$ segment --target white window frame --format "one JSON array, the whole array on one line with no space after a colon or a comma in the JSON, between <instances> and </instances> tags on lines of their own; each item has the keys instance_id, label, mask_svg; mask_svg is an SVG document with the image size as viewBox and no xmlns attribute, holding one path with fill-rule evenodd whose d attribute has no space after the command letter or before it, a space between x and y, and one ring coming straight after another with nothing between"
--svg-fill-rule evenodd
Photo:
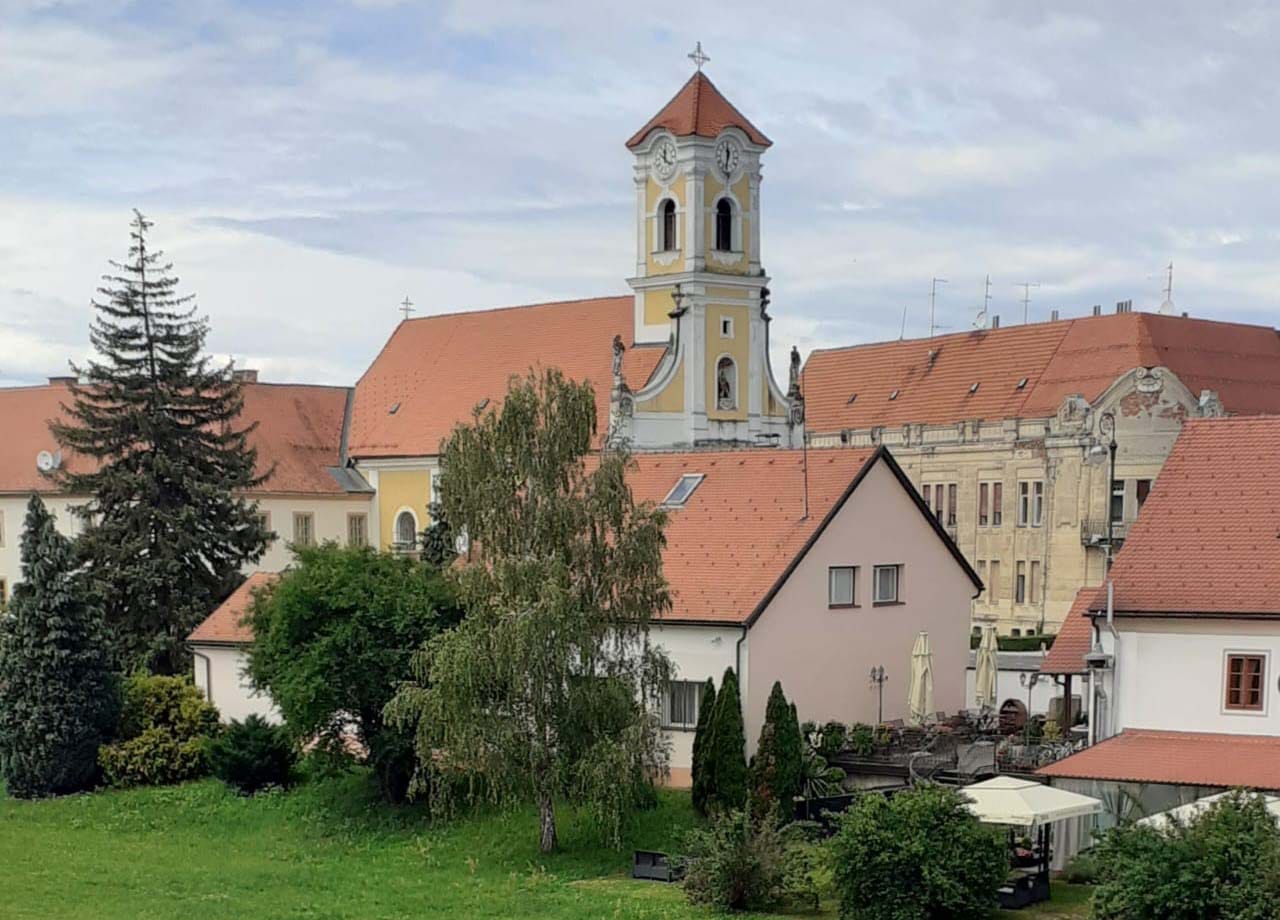
<instances>
[{"instance_id":1,"label":"white window frame","mask_svg":"<svg viewBox=\"0 0 1280 920\"><path fill-rule=\"evenodd\" d=\"M741 386L739 366L735 358L727 353L721 353L716 358L714 363L713 384L714 411L723 412L734 412L739 411L741 404ZM731 386L732 406L728 408L721 408L718 392L718 386L720 367L721 362L727 360L732 370Z\"/></svg>"},{"instance_id":2,"label":"white window frame","mask_svg":"<svg viewBox=\"0 0 1280 920\"><path fill-rule=\"evenodd\" d=\"M401 552L410 552L417 548L418 535L421 531L417 514L413 509L407 506L403 506L395 512L393 517L392 540L393 548ZM400 522L403 514L408 514L414 522L413 535L413 541L406 543L400 539Z\"/></svg>"},{"instance_id":3,"label":"white window frame","mask_svg":"<svg viewBox=\"0 0 1280 920\"><path fill-rule=\"evenodd\" d=\"M721 316L719 322L720 338L725 339L734 339L734 321L732 317L725 316Z\"/></svg>"},{"instance_id":4,"label":"white window frame","mask_svg":"<svg viewBox=\"0 0 1280 920\"><path fill-rule=\"evenodd\" d=\"M367 512L347 512L347 528L346 541L348 546L369 546L369 516ZM351 538L353 521L358 518L363 520L363 542L357 544L353 544Z\"/></svg>"},{"instance_id":5,"label":"white window frame","mask_svg":"<svg viewBox=\"0 0 1280 920\"><path fill-rule=\"evenodd\" d=\"M828 567L828 609L852 608L857 606L857 573L858 567L853 565L834 565ZM837 573L849 572L849 582L848 601L836 598L836 581Z\"/></svg>"},{"instance_id":6,"label":"white window frame","mask_svg":"<svg viewBox=\"0 0 1280 920\"><path fill-rule=\"evenodd\" d=\"M873 570L872 589L872 600L874 605L885 605L901 603L901 574L902 564L886 564L884 565L876 565ZM881 571L892 570L894 574L893 585L893 597L885 597L880 594L880 579Z\"/></svg>"},{"instance_id":7,"label":"white window frame","mask_svg":"<svg viewBox=\"0 0 1280 920\"><path fill-rule=\"evenodd\" d=\"M677 508L685 506L689 500L705 478L705 474L699 473L683 473L662 501L662 508ZM684 485L688 485L688 490L678 497L676 496Z\"/></svg>"},{"instance_id":8,"label":"white window frame","mask_svg":"<svg viewBox=\"0 0 1280 920\"><path fill-rule=\"evenodd\" d=\"M317 544L315 528L315 516L314 512L306 511L294 511L292 514L293 540L292 541L295 546L313 546ZM302 542L299 538L299 520L307 520L309 532L307 542Z\"/></svg>"},{"instance_id":9,"label":"white window frame","mask_svg":"<svg viewBox=\"0 0 1280 920\"><path fill-rule=\"evenodd\" d=\"M696 729L700 710L701 698L704 681L686 680L671 680L663 691L661 720L663 729L681 731L692 731ZM691 709L692 721L675 721L673 717L673 704L677 686L681 693L688 693L692 695ZM685 712L686 717L691 713Z\"/></svg>"}]
</instances>

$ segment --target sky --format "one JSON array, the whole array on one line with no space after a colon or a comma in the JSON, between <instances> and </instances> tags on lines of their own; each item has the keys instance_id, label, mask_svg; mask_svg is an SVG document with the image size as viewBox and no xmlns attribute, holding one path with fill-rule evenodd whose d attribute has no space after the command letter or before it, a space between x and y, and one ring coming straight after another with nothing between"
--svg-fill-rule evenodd
<instances>
[{"instance_id":1,"label":"sky","mask_svg":"<svg viewBox=\"0 0 1280 920\"><path fill-rule=\"evenodd\" d=\"M1280 302L1280 55L1280 4L1218 2L820 2L612 3L607 0L408 2L391 0L128 3L117 0L0 0L0 384L39 382L87 356L91 300L110 259L125 256L132 207L155 221L153 236L212 325L208 348L275 381L353 384L399 321L398 303L408 296L421 314L623 293L634 262L632 159L623 142L669 99L693 71L686 54L701 40L717 87L775 142L764 158L762 259L771 280L775 368L787 351L928 334L931 278L939 277L936 324L942 332L971 329L991 275L991 312L1005 325L1023 320L1023 282L1031 282L1029 320L1081 315L1127 298L1140 310L1159 306L1172 260L1176 309L1198 316L1275 325Z\"/></svg>"}]
</instances>

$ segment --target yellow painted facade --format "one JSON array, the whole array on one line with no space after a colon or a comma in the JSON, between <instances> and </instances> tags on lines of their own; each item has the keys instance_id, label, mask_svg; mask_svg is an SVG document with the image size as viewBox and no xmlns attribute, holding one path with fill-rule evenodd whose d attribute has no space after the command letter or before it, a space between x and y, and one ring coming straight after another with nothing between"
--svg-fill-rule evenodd
<instances>
[{"instance_id":1,"label":"yellow painted facade","mask_svg":"<svg viewBox=\"0 0 1280 920\"><path fill-rule=\"evenodd\" d=\"M745 388L749 377L749 315L747 307L716 304L710 304L706 309L706 396L707 418L717 420L746 420L748 412L748 400ZM732 410L721 410L717 408L716 377L716 367L721 357L726 355L733 359L737 369L737 407ZM722 319L730 319L732 323L732 335L726 338L722 332Z\"/></svg>"},{"instance_id":2,"label":"yellow painted facade","mask_svg":"<svg viewBox=\"0 0 1280 920\"><path fill-rule=\"evenodd\" d=\"M708 269L725 274L746 275L749 269L751 228L748 178L744 176L727 188L736 201L735 210L740 234L737 241L740 252L737 258L727 259L721 255L713 256ZM726 191L726 186L709 176L704 186L704 206L707 210L705 229L704 251L709 254L715 251L715 228L714 211L716 204Z\"/></svg>"},{"instance_id":3,"label":"yellow painted facade","mask_svg":"<svg viewBox=\"0 0 1280 920\"><path fill-rule=\"evenodd\" d=\"M653 398L637 404L636 409L643 412L660 412L681 413L685 410L684 389L685 370L683 361L677 368L671 380L662 391Z\"/></svg>"},{"instance_id":4,"label":"yellow painted facade","mask_svg":"<svg viewBox=\"0 0 1280 920\"><path fill-rule=\"evenodd\" d=\"M646 291L644 295L644 320L647 325L662 325L670 322L669 315L674 308L671 289L666 287L661 289Z\"/></svg>"},{"instance_id":5,"label":"yellow painted facade","mask_svg":"<svg viewBox=\"0 0 1280 920\"><path fill-rule=\"evenodd\" d=\"M394 541L394 524L397 513L406 508L411 509L417 516L419 529L425 528L429 522L427 507L430 501L430 490L431 474L429 469L424 468L419 470L381 470L378 475L377 496L379 515L379 548L390 549Z\"/></svg>"}]
</instances>

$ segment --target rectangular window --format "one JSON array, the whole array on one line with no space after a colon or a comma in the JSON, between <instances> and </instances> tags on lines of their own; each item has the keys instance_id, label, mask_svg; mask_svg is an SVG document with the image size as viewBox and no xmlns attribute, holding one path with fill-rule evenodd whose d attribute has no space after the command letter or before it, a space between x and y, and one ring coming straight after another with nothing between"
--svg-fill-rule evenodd
<instances>
[{"instance_id":1,"label":"rectangular window","mask_svg":"<svg viewBox=\"0 0 1280 920\"><path fill-rule=\"evenodd\" d=\"M4 547L5 542L4 513L0 510L0 547Z\"/></svg>"},{"instance_id":2,"label":"rectangular window","mask_svg":"<svg viewBox=\"0 0 1280 920\"><path fill-rule=\"evenodd\" d=\"M1017 517L1017 524L1020 528L1028 526L1030 518L1030 482L1019 482Z\"/></svg>"},{"instance_id":3,"label":"rectangular window","mask_svg":"<svg viewBox=\"0 0 1280 920\"><path fill-rule=\"evenodd\" d=\"M992 482L992 526L1001 526L1002 522L1002 482Z\"/></svg>"},{"instance_id":4,"label":"rectangular window","mask_svg":"<svg viewBox=\"0 0 1280 920\"><path fill-rule=\"evenodd\" d=\"M1125 480L1113 480L1112 484L1110 506L1110 518L1112 523L1122 523L1124 519Z\"/></svg>"},{"instance_id":5,"label":"rectangular window","mask_svg":"<svg viewBox=\"0 0 1280 920\"><path fill-rule=\"evenodd\" d=\"M1023 560L1016 563L1015 587L1015 603L1022 604L1026 602L1026 564Z\"/></svg>"},{"instance_id":6,"label":"rectangular window","mask_svg":"<svg viewBox=\"0 0 1280 920\"><path fill-rule=\"evenodd\" d=\"M947 522L948 526L956 526L957 520L957 484L952 483L947 486L947 501L948 505L947 512Z\"/></svg>"},{"instance_id":7,"label":"rectangular window","mask_svg":"<svg viewBox=\"0 0 1280 920\"><path fill-rule=\"evenodd\" d=\"M293 516L293 544L300 546L310 546L314 544L314 515L309 512L295 512Z\"/></svg>"},{"instance_id":8,"label":"rectangular window","mask_svg":"<svg viewBox=\"0 0 1280 920\"><path fill-rule=\"evenodd\" d=\"M721 338L731 339L734 337L733 326L733 318L723 317L720 321L720 334Z\"/></svg>"},{"instance_id":9,"label":"rectangular window","mask_svg":"<svg viewBox=\"0 0 1280 920\"><path fill-rule=\"evenodd\" d=\"M926 507L932 507L931 497L932 497L932 484L924 484L922 487L922 494L923 502Z\"/></svg>"},{"instance_id":10,"label":"rectangular window","mask_svg":"<svg viewBox=\"0 0 1280 920\"><path fill-rule=\"evenodd\" d=\"M686 729L696 728L703 683L695 681L672 681L668 686L663 703L663 727Z\"/></svg>"},{"instance_id":11,"label":"rectangular window","mask_svg":"<svg viewBox=\"0 0 1280 920\"><path fill-rule=\"evenodd\" d=\"M999 601L1001 593L1000 574L1000 563L997 559L990 562L990 580L987 585L989 603L995 603Z\"/></svg>"},{"instance_id":12,"label":"rectangular window","mask_svg":"<svg viewBox=\"0 0 1280 920\"><path fill-rule=\"evenodd\" d=\"M0 605L7 603L8 596L7 593L7 584L6 579L0 578Z\"/></svg>"},{"instance_id":13,"label":"rectangular window","mask_svg":"<svg viewBox=\"0 0 1280 920\"><path fill-rule=\"evenodd\" d=\"M1254 655L1232 654L1227 656L1226 708L1230 710L1243 711L1263 711L1263 698L1265 655Z\"/></svg>"},{"instance_id":14,"label":"rectangular window","mask_svg":"<svg viewBox=\"0 0 1280 920\"><path fill-rule=\"evenodd\" d=\"M1152 479L1138 479L1136 482L1135 494L1136 502L1136 510L1139 511L1147 499L1150 493L1152 483Z\"/></svg>"},{"instance_id":15,"label":"rectangular window","mask_svg":"<svg viewBox=\"0 0 1280 920\"><path fill-rule=\"evenodd\" d=\"M1044 493L1044 485L1043 481L1034 481L1033 486L1032 513L1032 526L1037 527L1041 526L1043 521Z\"/></svg>"},{"instance_id":16,"label":"rectangular window","mask_svg":"<svg viewBox=\"0 0 1280 920\"><path fill-rule=\"evenodd\" d=\"M829 570L829 607L853 607L855 603L856 567L850 566L831 566Z\"/></svg>"},{"instance_id":17,"label":"rectangular window","mask_svg":"<svg viewBox=\"0 0 1280 920\"><path fill-rule=\"evenodd\" d=\"M874 570L873 603L882 604L897 603L899 599L899 581L900 565L887 565L885 566L876 566Z\"/></svg>"},{"instance_id":18,"label":"rectangular window","mask_svg":"<svg viewBox=\"0 0 1280 920\"><path fill-rule=\"evenodd\" d=\"M256 516L260 525L269 535L269 542L274 543L274 536L271 526L271 516L269 511L258 511Z\"/></svg>"},{"instance_id":19,"label":"rectangular window","mask_svg":"<svg viewBox=\"0 0 1280 920\"><path fill-rule=\"evenodd\" d=\"M944 511L944 491L942 483L934 486L934 502L933 509L935 518L942 523Z\"/></svg>"},{"instance_id":20,"label":"rectangular window","mask_svg":"<svg viewBox=\"0 0 1280 920\"><path fill-rule=\"evenodd\" d=\"M1029 526L1036 527L1041 526L1043 517L1044 487L1043 481L1036 480L1019 482L1018 513L1017 524L1023 527Z\"/></svg>"},{"instance_id":21,"label":"rectangular window","mask_svg":"<svg viewBox=\"0 0 1280 920\"><path fill-rule=\"evenodd\" d=\"M979 526L988 526L990 522L989 505L989 499L990 483L984 482L979 484L978 522Z\"/></svg>"},{"instance_id":22,"label":"rectangular window","mask_svg":"<svg viewBox=\"0 0 1280 920\"><path fill-rule=\"evenodd\" d=\"M1011 636L1015 638L1021 637L1022 633L1021 628L1012 628L1010 632Z\"/></svg>"},{"instance_id":23,"label":"rectangular window","mask_svg":"<svg viewBox=\"0 0 1280 920\"><path fill-rule=\"evenodd\" d=\"M1041 562L1034 560L1030 562L1030 573L1028 595L1030 602L1036 603L1040 600L1041 587Z\"/></svg>"},{"instance_id":24,"label":"rectangular window","mask_svg":"<svg viewBox=\"0 0 1280 920\"><path fill-rule=\"evenodd\" d=\"M347 542L349 546L358 547L368 546L368 540L367 513L349 513L347 517Z\"/></svg>"}]
</instances>

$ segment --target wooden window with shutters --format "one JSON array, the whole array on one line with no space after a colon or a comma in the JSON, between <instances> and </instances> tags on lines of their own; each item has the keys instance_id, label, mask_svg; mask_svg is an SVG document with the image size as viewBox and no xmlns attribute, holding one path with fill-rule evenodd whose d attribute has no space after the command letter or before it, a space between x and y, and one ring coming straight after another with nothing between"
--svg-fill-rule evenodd
<instances>
[{"instance_id":1,"label":"wooden window with shutters","mask_svg":"<svg viewBox=\"0 0 1280 920\"><path fill-rule=\"evenodd\" d=\"M1264 707L1264 688L1266 656L1253 654L1227 654L1226 692L1225 709L1233 711L1262 711Z\"/></svg>"}]
</instances>

